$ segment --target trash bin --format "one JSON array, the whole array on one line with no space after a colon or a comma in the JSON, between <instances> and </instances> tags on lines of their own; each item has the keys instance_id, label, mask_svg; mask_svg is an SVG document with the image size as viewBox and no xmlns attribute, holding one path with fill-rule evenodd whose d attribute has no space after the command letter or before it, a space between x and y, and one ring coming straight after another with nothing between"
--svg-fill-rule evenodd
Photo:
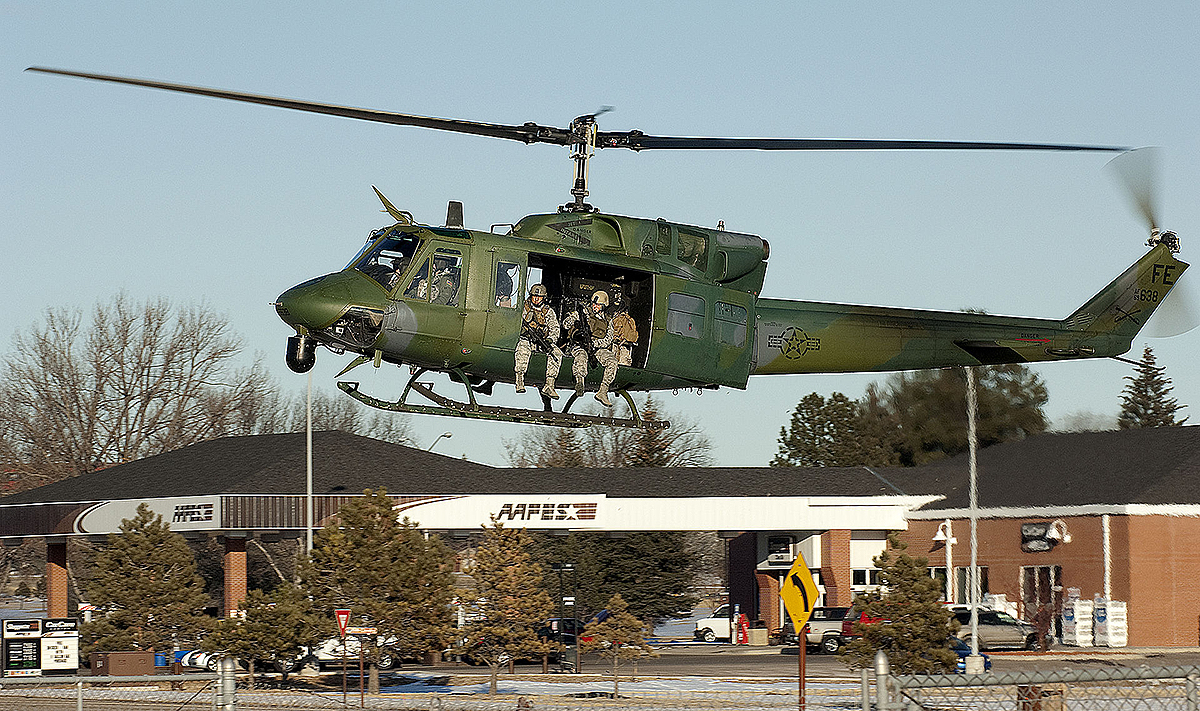
<instances>
[{"instance_id":1,"label":"trash bin","mask_svg":"<svg viewBox=\"0 0 1200 711\"><path fill-rule=\"evenodd\" d=\"M92 676L130 676L151 675L155 674L155 654L151 652L127 651L121 652L92 653L90 657Z\"/></svg>"}]
</instances>

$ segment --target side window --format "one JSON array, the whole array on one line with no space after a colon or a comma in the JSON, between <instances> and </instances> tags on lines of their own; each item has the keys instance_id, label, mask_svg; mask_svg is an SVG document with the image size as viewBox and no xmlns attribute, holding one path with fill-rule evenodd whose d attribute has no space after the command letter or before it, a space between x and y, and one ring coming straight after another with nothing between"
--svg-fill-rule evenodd
<instances>
[{"instance_id":1,"label":"side window","mask_svg":"<svg viewBox=\"0 0 1200 711\"><path fill-rule=\"evenodd\" d=\"M666 328L667 332L689 338L700 339L702 334L705 310L705 303L703 299L680 293L670 293L668 297L668 306Z\"/></svg>"},{"instance_id":2,"label":"side window","mask_svg":"<svg viewBox=\"0 0 1200 711\"><path fill-rule=\"evenodd\" d=\"M429 298L431 303L446 306L458 306L461 299L461 289L463 260L461 253L456 251L439 249L432 257L432 267L430 271L430 279Z\"/></svg>"},{"instance_id":3,"label":"side window","mask_svg":"<svg viewBox=\"0 0 1200 711\"><path fill-rule=\"evenodd\" d=\"M662 222L658 222L658 235L656 248L659 254L668 255L671 253L671 229L669 225Z\"/></svg>"},{"instance_id":4,"label":"side window","mask_svg":"<svg viewBox=\"0 0 1200 711\"><path fill-rule=\"evenodd\" d=\"M495 278L495 291L494 306L509 308L516 308L521 304L520 296L521 292L520 275L520 264L502 261L497 263Z\"/></svg>"},{"instance_id":5,"label":"side window","mask_svg":"<svg viewBox=\"0 0 1200 711\"><path fill-rule=\"evenodd\" d=\"M679 229L677 257L680 261L701 271L706 271L708 266L708 237L703 234L693 232L683 229Z\"/></svg>"},{"instance_id":6,"label":"side window","mask_svg":"<svg viewBox=\"0 0 1200 711\"><path fill-rule=\"evenodd\" d=\"M429 261L425 260L413 276L407 288L403 294L404 298L423 300L428 300L429 288Z\"/></svg>"},{"instance_id":7,"label":"side window","mask_svg":"<svg viewBox=\"0 0 1200 711\"><path fill-rule=\"evenodd\" d=\"M720 343L741 347L745 345L747 333L747 321L748 311L743 307L718 301L715 305L714 318L714 326L717 339Z\"/></svg>"}]
</instances>

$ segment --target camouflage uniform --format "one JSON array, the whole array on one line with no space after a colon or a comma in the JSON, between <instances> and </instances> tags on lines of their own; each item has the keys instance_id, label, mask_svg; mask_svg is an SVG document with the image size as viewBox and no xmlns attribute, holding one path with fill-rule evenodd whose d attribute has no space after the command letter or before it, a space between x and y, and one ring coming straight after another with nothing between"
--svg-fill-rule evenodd
<instances>
[{"instance_id":1,"label":"camouflage uniform","mask_svg":"<svg viewBox=\"0 0 1200 711\"><path fill-rule=\"evenodd\" d=\"M563 354L557 343L560 332L559 322L553 309L544 301L547 295L545 287L539 284L534 286L524 304L522 318L522 334L517 343L515 351L515 376L516 392L521 393L525 391L524 378L531 355L535 350L547 353L546 380L541 392L553 399L557 399L558 395L554 388L554 383L560 370ZM524 334L527 328L542 333L552 347L549 351ZM541 296L541 304L534 304L534 296Z\"/></svg>"},{"instance_id":2,"label":"camouflage uniform","mask_svg":"<svg viewBox=\"0 0 1200 711\"><path fill-rule=\"evenodd\" d=\"M613 317L614 335L619 365L632 366L632 352L638 341L638 333L636 325L630 314L624 310L620 310Z\"/></svg>"},{"instance_id":3,"label":"camouflage uniform","mask_svg":"<svg viewBox=\"0 0 1200 711\"><path fill-rule=\"evenodd\" d=\"M433 304L457 306L458 276L458 270L450 261L435 260L436 271L432 284L432 293L430 299Z\"/></svg>"},{"instance_id":4,"label":"camouflage uniform","mask_svg":"<svg viewBox=\"0 0 1200 711\"><path fill-rule=\"evenodd\" d=\"M606 406L611 407L612 403L607 399L608 389L615 378L618 365L618 356L614 343L615 332L612 318L603 312L603 307L608 305L608 297L606 292L598 291L593 296L585 318L586 323L579 325L587 330L596 360L604 369L600 386L594 398ZM587 376L589 355L588 350L577 342L572 342L571 353L573 359L572 370L576 383L576 395L581 397L585 389L584 382ZM580 323L579 312L573 311L564 318L563 327L568 331Z\"/></svg>"}]
</instances>

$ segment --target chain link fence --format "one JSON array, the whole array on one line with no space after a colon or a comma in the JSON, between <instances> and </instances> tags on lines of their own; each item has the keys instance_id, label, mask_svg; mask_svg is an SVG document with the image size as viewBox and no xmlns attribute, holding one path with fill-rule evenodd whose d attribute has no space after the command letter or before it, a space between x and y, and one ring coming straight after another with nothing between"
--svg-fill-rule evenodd
<instances>
[{"instance_id":1,"label":"chain link fence","mask_svg":"<svg viewBox=\"0 0 1200 711\"><path fill-rule=\"evenodd\" d=\"M470 687L460 693L443 689L422 692L387 688L383 694L360 696L354 687L344 697L341 690L305 689L292 684L270 684L250 690L227 669L220 673L140 677L76 677L0 679L0 710L165 711L260 709L398 709L418 711L484 711L549 709L555 711L691 710L750 711L801 708L796 679L675 680L682 688L623 680L618 698L595 683L582 692L577 684L545 685L533 693L488 695ZM863 672L860 680L808 680L805 692L805 711L1200 711L1200 667L1110 668L997 674L893 676L886 673L886 662L878 674Z\"/></svg>"},{"instance_id":2,"label":"chain link fence","mask_svg":"<svg viewBox=\"0 0 1200 711\"><path fill-rule=\"evenodd\" d=\"M885 693L877 694L879 711L933 711L937 710L1030 711L1200 711L1200 667L1140 667L1061 670L998 674L889 676L877 674Z\"/></svg>"},{"instance_id":3,"label":"chain link fence","mask_svg":"<svg viewBox=\"0 0 1200 711\"><path fill-rule=\"evenodd\" d=\"M128 676L10 677L0 678L0 710L69 711L138 711L142 709L190 711L210 711L225 704L217 674L187 674L182 675Z\"/></svg>"}]
</instances>

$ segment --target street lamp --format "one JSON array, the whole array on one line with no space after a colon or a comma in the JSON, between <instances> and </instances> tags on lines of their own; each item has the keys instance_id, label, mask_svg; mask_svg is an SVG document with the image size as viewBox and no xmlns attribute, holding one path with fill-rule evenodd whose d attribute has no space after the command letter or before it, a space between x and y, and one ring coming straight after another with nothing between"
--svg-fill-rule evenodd
<instances>
[{"instance_id":1,"label":"street lamp","mask_svg":"<svg viewBox=\"0 0 1200 711\"><path fill-rule=\"evenodd\" d=\"M1073 540L1067 529L1065 522L1060 519L1055 519L1050 525L1046 535L1047 538L1065 543L1069 543Z\"/></svg>"},{"instance_id":2,"label":"street lamp","mask_svg":"<svg viewBox=\"0 0 1200 711\"><path fill-rule=\"evenodd\" d=\"M426 451L432 451L433 447L443 438L448 438L446 439L453 437L452 432L447 431L442 433L435 438L432 443L428 446Z\"/></svg>"},{"instance_id":3,"label":"street lamp","mask_svg":"<svg viewBox=\"0 0 1200 711\"><path fill-rule=\"evenodd\" d=\"M951 519L945 519L939 526L937 531L931 539L935 542L943 542L945 547L945 598L947 603L954 603L954 590L952 552L952 546L958 542L953 536Z\"/></svg>"}]
</instances>

